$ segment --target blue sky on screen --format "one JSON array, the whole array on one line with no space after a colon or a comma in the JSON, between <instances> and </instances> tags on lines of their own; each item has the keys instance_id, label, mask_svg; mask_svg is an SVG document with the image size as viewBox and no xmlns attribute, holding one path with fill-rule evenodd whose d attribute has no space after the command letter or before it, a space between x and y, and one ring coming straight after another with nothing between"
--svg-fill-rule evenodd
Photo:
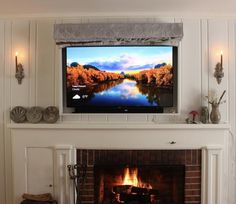
<instances>
[{"instance_id":1,"label":"blue sky on screen","mask_svg":"<svg viewBox=\"0 0 236 204\"><path fill-rule=\"evenodd\" d=\"M81 65L85 65L89 64L94 66L101 70L106 71L129 71L149 69L154 67L155 65L163 63L172 64L172 47L166 46L121 46L117 47L71 47L67 48L67 63L68 67L72 62L77 62Z\"/></svg>"}]
</instances>

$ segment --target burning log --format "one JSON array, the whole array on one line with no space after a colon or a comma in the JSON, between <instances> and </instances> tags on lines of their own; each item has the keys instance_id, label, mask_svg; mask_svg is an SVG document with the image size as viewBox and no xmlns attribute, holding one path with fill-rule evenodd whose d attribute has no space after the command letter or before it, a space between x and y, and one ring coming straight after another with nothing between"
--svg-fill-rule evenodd
<instances>
[{"instance_id":1,"label":"burning log","mask_svg":"<svg viewBox=\"0 0 236 204\"><path fill-rule=\"evenodd\" d=\"M136 202L135 201L139 203L150 203L151 199L149 195L145 195L131 194L120 194L120 200L126 203L132 202Z\"/></svg>"},{"instance_id":2,"label":"burning log","mask_svg":"<svg viewBox=\"0 0 236 204\"><path fill-rule=\"evenodd\" d=\"M150 189L138 187L132 186L131 191L131 193L142 194L148 194L148 190Z\"/></svg>"},{"instance_id":3,"label":"burning log","mask_svg":"<svg viewBox=\"0 0 236 204\"><path fill-rule=\"evenodd\" d=\"M149 189L149 195L152 195L159 196L160 192L159 194L159 190L155 189Z\"/></svg>"},{"instance_id":4,"label":"burning log","mask_svg":"<svg viewBox=\"0 0 236 204\"><path fill-rule=\"evenodd\" d=\"M113 187L113 192L117 194L123 193L127 193L127 194L131 193L132 187L134 186L130 185L117 185Z\"/></svg>"},{"instance_id":5,"label":"burning log","mask_svg":"<svg viewBox=\"0 0 236 204\"><path fill-rule=\"evenodd\" d=\"M130 185L116 185L118 186L113 186L113 192L112 190L113 197L111 204L121 204L123 203L130 204L134 203L139 204L151 204L149 203L156 204L159 199L159 190L155 189L151 189L143 187L138 187Z\"/></svg>"},{"instance_id":6,"label":"burning log","mask_svg":"<svg viewBox=\"0 0 236 204\"><path fill-rule=\"evenodd\" d=\"M151 189L147 188L137 187L130 185L118 185L113 187L113 192L116 194L131 194L136 195L134 194L141 195L154 195L158 196L159 194L159 190L155 189Z\"/></svg>"}]
</instances>

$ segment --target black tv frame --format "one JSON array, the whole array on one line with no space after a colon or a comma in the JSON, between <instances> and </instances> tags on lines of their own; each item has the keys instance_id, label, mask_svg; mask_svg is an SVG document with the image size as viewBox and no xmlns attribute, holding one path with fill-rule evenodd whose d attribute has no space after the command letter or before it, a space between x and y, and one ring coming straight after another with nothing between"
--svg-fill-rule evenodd
<instances>
[{"instance_id":1,"label":"black tv frame","mask_svg":"<svg viewBox=\"0 0 236 204\"><path fill-rule=\"evenodd\" d=\"M66 48L69 47L98 47L98 45L95 46L89 46L83 45L81 46L69 46L62 48L62 77L63 103L63 109L68 108L72 109L71 113L104 113L102 114L111 113L154 113L152 114L159 113L163 113L165 108L175 108L177 111L177 107L178 85L178 47L176 46L171 46L173 49L173 68L174 66L173 73L173 106L167 107L168 106L163 107L157 106L116 106L81 106L77 107L73 106L68 106L67 103L67 96L66 75L67 77L66 69L67 65L66 58L67 60L66 52ZM125 46L166 46L164 45L122 45ZM123 46L121 45L113 45L115 46L109 45L99 45L101 47L110 47Z\"/></svg>"}]
</instances>

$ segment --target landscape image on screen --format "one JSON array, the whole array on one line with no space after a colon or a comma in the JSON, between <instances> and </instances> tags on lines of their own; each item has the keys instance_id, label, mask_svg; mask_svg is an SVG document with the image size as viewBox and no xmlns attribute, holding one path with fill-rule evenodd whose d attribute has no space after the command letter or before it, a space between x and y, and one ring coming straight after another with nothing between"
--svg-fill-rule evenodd
<instances>
[{"instance_id":1,"label":"landscape image on screen","mask_svg":"<svg viewBox=\"0 0 236 204\"><path fill-rule=\"evenodd\" d=\"M66 47L66 76L67 98L67 104L72 107L81 106L149 106L147 107L157 106L168 107L173 105L173 61L173 47L169 46L115 46L105 47L102 46L98 47Z\"/></svg>"}]
</instances>

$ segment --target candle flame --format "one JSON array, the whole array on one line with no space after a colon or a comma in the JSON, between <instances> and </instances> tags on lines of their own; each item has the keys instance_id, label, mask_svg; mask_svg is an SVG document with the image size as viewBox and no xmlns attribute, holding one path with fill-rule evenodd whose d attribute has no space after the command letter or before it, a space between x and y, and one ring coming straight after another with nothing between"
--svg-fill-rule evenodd
<instances>
[{"instance_id":1,"label":"candle flame","mask_svg":"<svg viewBox=\"0 0 236 204\"><path fill-rule=\"evenodd\" d=\"M223 51L221 49L220 54L223 55Z\"/></svg>"},{"instance_id":2,"label":"candle flame","mask_svg":"<svg viewBox=\"0 0 236 204\"><path fill-rule=\"evenodd\" d=\"M18 56L18 52L17 53L16 51L15 56Z\"/></svg>"}]
</instances>

